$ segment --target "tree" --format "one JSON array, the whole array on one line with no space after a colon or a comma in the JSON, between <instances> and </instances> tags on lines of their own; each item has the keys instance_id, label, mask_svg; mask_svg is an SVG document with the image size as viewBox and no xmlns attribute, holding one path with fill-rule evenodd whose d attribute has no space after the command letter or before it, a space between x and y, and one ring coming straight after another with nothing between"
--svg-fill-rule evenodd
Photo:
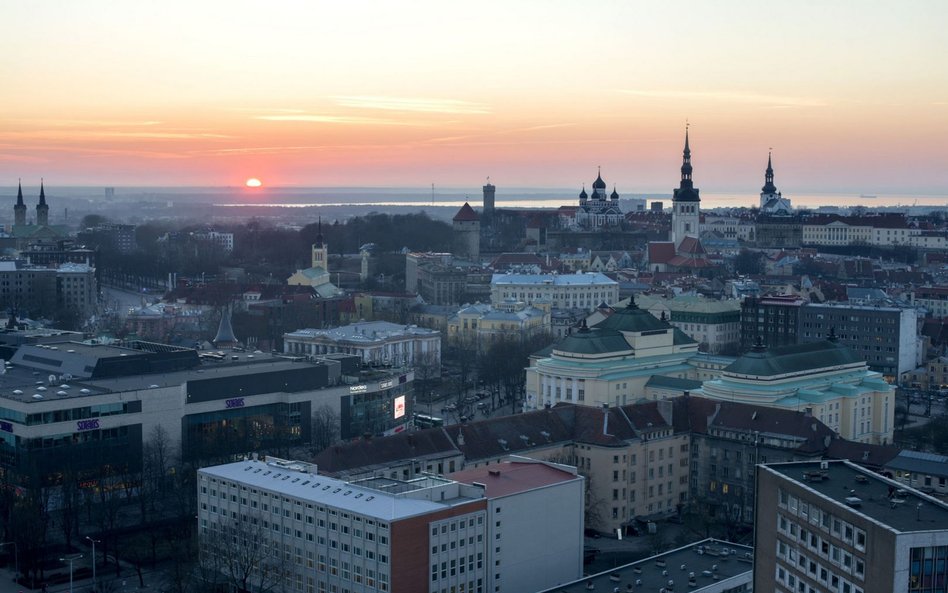
<instances>
[{"instance_id":1,"label":"tree","mask_svg":"<svg viewBox=\"0 0 948 593\"><path fill-rule=\"evenodd\" d=\"M234 591L261 593L277 590L281 583L284 564L282 545L270 540L269 530L264 528L264 518L256 514L242 514L238 519L226 520L221 523L209 522L207 530L200 533L200 565L211 574L219 575Z\"/></svg>"},{"instance_id":2,"label":"tree","mask_svg":"<svg viewBox=\"0 0 948 593\"><path fill-rule=\"evenodd\" d=\"M340 431L340 418L337 412L330 406L325 404L313 410L311 421L311 436L310 441L312 454L314 455L322 451L336 443L339 439Z\"/></svg>"},{"instance_id":3,"label":"tree","mask_svg":"<svg viewBox=\"0 0 948 593\"><path fill-rule=\"evenodd\" d=\"M742 249L734 260L734 269L739 274L762 274L764 271L763 253L746 249Z\"/></svg>"}]
</instances>

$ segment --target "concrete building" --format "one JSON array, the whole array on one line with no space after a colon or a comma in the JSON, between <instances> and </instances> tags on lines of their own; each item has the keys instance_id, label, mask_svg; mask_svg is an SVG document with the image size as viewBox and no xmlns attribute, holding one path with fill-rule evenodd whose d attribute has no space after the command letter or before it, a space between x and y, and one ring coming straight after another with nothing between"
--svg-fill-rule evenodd
<instances>
[{"instance_id":1,"label":"concrete building","mask_svg":"<svg viewBox=\"0 0 948 593\"><path fill-rule=\"evenodd\" d=\"M27 487L47 484L63 471L74 471L80 481L101 479L106 469L117 478L141 470L143 448L158 426L165 431L170 449L179 447L184 460L214 459L280 444L288 446L309 443L312 412L326 405L339 417L341 438L351 438L365 433L378 434L404 427L411 416L410 395L413 373L408 369L364 370L357 357L338 355L311 362L261 354L208 352L144 342L109 345L62 341L20 345L10 360L0 395L0 445L3 451L0 462L11 483Z\"/></svg>"},{"instance_id":2,"label":"concrete building","mask_svg":"<svg viewBox=\"0 0 948 593\"><path fill-rule=\"evenodd\" d=\"M86 319L96 311L98 291L95 268L90 265L82 263L66 263L54 264L49 267L30 265L20 259L11 261L0 261L0 307L11 308L28 313L33 317L46 316L51 317L62 311L73 310L80 319Z\"/></svg>"},{"instance_id":3,"label":"concrete building","mask_svg":"<svg viewBox=\"0 0 948 593\"><path fill-rule=\"evenodd\" d=\"M855 593L923 592L944 590L948 577L948 504L846 461L815 461L758 465L755 531L754 590L784 593L835 591Z\"/></svg>"},{"instance_id":4,"label":"concrete building","mask_svg":"<svg viewBox=\"0 0 948 593\"><path fill-rule=\"evenodd\" d=\"M267 458L201 469L198 476L199 530L202 564L228 575L221 555L233 554L233 548L215 545L221 539L237 540L238 545L261 547L248 588L251 593L270 590L345 591L439 592L451 590L478 593L505 591L535 591L582 575L583 479L572 468L525 460L500 465L485 471L466 472L449 479L427 475L405 481L379 477L348 482L321 475L309 464ZM556 513L558 521L546 521L546 512Z\"/></svg>"},{"instance_id":5,"label":"concrete building","mask_svg":"<svg viewBox=\"0 0 948 593\"><path fill-rule=\"evenodd\" d=\"M668 320L671 324L699 343L699 350L715 354L726 352L735 354L740 345L741 325L741 303L736 300L722 300L710 299L699 295L689 296L679 296L670 299L654 295L641 295L636 298L638 306L648 311L654 316ZM618 306L624 305L621 301Z\"/></svg>"},{"instance_id":6,"label":"concrete building","mask_svg":"<svg viewBox=\"0 0 948 593\"><path fill-rule=\"evenodd\" d=\"M944 318L948 317L948 286L923 286L915 289L911 294L911 301L913 305L920 306L927 310L929 316L936 318Z\"/></svg>"},{"instance_id":7,"label":"concrete building","mask_svg":"<svg viewBox=\"0 0 948 593\"><path fill-rule=\"evenodd\" d=\"M440 369L441 351L441 335L439 331L408 325L403 325L382 321L356 323L331 329L303 329L284 334L284 352L314 358L333 353L343 353L358 356L363 364L369 365L413 366L419 364L436 364Z\"/></svg>"},{"instance_id":8,"label":"concrete building","mask_svg":"<svg viewBox=\"0 0 948 593\"><path fill-rule=\"evenodd\" d=\"M748 297L741 301L741 349L747 351L760 340L767 347L776 347L798 343L799 317L799 309L806 302L796 295L775 295L759 297Z\"/></svg>"},{"instance_id":9,"label":"concrete building","mask_svg":"<svg viewBox=\"0 0 948 593\"><path fill-rule=\"evenodd\" d=\"M548 304L554 309L568 309L579 308L591 310L604 302L609 303L619 301L619 283L602 274L598 273L556 274L493 274L491 281L491 303L495 305L500 304L511 298L519 300L531 305L540 304Z\"/></svg>"},{"instance_id":10,"label":"concrete building","mask_svg":"<svg viewBox=\"0 0 948 593\"><path fill-rule=\"evenodd\" d=\"M797 338L800 343L807 343L826 339L833 330L840 344L850 348L866 361L870 369L880 373L890 382L898 382L903 375L915 369L918 357L918 323L916 309L908 307L851 304L845 303L807 303L798 309L800 317Z\"/></svg>"},{"instance_id":11,"label":"concrete building","mask_svg":"<svg viewBox=\"0 0 948 593\"><path fill-rule=\"evenodd\" d=\"M752 590L752 576L753 547L709 538L600 573L539 592L542 593L581 593L591 591L618 591L625 593L636 591L659 592L663 591L686 590L692 593L739 593Z\"/></svg>"}]
</instances>

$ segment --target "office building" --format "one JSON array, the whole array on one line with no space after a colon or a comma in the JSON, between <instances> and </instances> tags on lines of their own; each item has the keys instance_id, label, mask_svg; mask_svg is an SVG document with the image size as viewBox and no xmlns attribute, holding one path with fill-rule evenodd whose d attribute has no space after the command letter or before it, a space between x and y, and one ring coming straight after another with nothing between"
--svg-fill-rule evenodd
<instances>
[{"instance_id":1,"label":"office building","mask_svg":"<svg viewBox=\"0 0 948 593\"><path fill-rule=\"evenodd\" d=\"M814 593L828 591L852 593L932 592L944 591L948 582L948 504L846 461L814 461L762 465L757 467L757 497L755 527L754 590L782 593Z\"/></svg>"},{"instance_id":2,"label":"office building","mask_svg":"<svg viewBox=\"0 0 948 593\"><path fill-rule=\"evenodd\" d=\"M802 298L792 295L775 295L760 297L746 297L741 303L741 347L743 351L748 350L758 342L758 338L768 348L794 344L798 342L799 309L805 302Z\"/></svg>"},{"instance_id":3,"label":"office building","mask_svg":"<svg viewBox=\"0 0 948 593\"><path fill-rule=\"evenodd\" d=\"M223 540L260 551L253 558L254 575L246 587L250 593L272 590L298 590L313 593L336 591L449 592L481 593L505 591L535 591L582 575L583 531L583 479L573 468L529 460L518 460L445 478L426 475L403 481L379 476L348 482L318 474L314 465L267 457L201 469L198 475L199 532L202 565L217 570L226 581L234 563L222 561L234 548L217 544ZM548 521L549 513L554 513L558 521Z\"/></svg>"}]
</instances>

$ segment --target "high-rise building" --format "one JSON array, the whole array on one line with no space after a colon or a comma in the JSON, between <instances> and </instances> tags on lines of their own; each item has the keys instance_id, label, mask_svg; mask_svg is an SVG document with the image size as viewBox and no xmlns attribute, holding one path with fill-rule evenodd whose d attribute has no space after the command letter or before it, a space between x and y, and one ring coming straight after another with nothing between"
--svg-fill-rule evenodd
<instances>
[{"instance_id":1,"label":"high-rise building","mask_svg":"<svg viewBox=\"0 0 948 593\"><path fill-rule=\"evenodd\" d=\"M799 324L799 310L805 302L802 298L791 295L777 295L758 298L752 297L745 298L741 304L741 349L748 350L758 342L769 348L788 345L797 343Z\"/></svg>"},{"instance_id":2,"label":"high-rise building","mask_svg":"<svg viewBox=\"0 0 948 593\"><path fill-rule=\"evenodd\" d=\"M827 591L852 593L931 592L945 591L948 584L948 504L847 461L814 461L759 465L757 471L754 571L754 590L782 593L813 593Z\"/></svg>"}]
</instances>

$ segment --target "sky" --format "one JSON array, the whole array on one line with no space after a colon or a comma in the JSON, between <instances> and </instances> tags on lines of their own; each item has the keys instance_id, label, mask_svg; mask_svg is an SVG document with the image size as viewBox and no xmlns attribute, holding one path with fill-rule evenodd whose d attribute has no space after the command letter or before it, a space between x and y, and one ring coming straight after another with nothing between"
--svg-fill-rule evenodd
<instances>
[{"instance_id":1,"label":"sky","mask_svg":"<svg viewBox=\"0 0 948 593\"><path fill-rule=\"evenodd\" d=\"M695 184L707 192L759 192L769 149L773 151L777 187L785 192L846 191L879 194L948 194L948 34L948 3L943 0L806 0L624 1L516 0L466 2L167 0L22 2L4 0L0 48L0 186L35 184L107 186L239 186L253 176L268 186L478 186L489 176L501 195L503 187L580 187L591 183L601 165L603 178L622 192L668 191L677 186L685 125L689 122Z\"/></svg>"}]
</instances>

